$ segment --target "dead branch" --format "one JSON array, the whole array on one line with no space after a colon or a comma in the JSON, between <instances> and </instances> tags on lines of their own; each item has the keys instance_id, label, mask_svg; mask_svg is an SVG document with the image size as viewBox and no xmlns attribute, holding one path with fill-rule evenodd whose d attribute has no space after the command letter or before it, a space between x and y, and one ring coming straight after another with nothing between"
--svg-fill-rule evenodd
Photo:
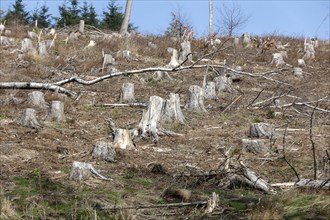
<instances>
[{"instance_id":1,"label":"dead branch","mask_svg":"<svg viewBox=\"0 0 330 220\"><path fill-rule=\"evenodd\" d=\"M96 104L93 106L98 107L137 107L146 108L148 104L146 103L140 102L136 102L134 103L119 103L115 104L117 103L111 104L112 103L108 104Z\"/></svg>"},{"instance_id":2,"label":"dead branch","mask_svg":"<svg viewBox=\"0 0 330 220\"><path fill-rule=\"evenodd\" d=\"M313 140L313 135L312 131L313 127L313 118L315 110L317 106L316 105L311 114L310 121L309 137L311 142L312 147L313 159L313 172L314 170L313 175L315 181L317 178L317 164L316 157L315 146L315 142Z\"/></svg>"},{"instance_id":3,"label":"dead branch","mask_svg":"<svg viewBox=\"0 0 330 220\"><path fill-rule=\"evenodd\" d=\"M117 206L106 206L102 207L102 210L114 210L133 209L138 209L157 208L166 208L175 207L179 207L196 206L194 207L206 206L208 203L208 201L199 201L195 202L183 203L178 203L160 204L145 205L127 206L123 206L125 207Z\"/></svg>"}]
</instances>

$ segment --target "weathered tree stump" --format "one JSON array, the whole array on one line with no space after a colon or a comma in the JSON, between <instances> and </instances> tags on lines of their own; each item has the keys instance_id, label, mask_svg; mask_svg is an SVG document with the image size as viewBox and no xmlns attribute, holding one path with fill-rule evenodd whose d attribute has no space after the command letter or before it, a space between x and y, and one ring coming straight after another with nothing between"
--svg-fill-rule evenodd
<instances>
[{"instance_id":1,"label":"weathered tree stump","mask_svg":"<svg viewBox=\"0 0 330 220\"><path fill-rule=\"evenodd\" d=\"M248 139L242 139L242 148L243 152L250 152L256 154L264 154L270 152L271 152L271 150L267 145L266 141L263 139L252 140Z\"/></svg>"},{"instance_id":2,"label":"weathered tree stump","mask_svg":"<svg viewBox=\"0 0 330 220\"><path fill-rule=\"evenodd\" d=\"M251 41L251 35L248 33L244 33L242 36L242 40L243 46L244 48L249 47L250 47Z\"/></svg>"},{"instance_id":3,"label":"weathered tree stump","mask_svg":"<svg viewBox=\"0 0 330 220\"><path fill-rule=\"evenodd\" d=\"M173 78L167 73L169 72L163 71L157 71L153 74L156 76L155 80L158 81L160 81L166 78L166 76L169 80L173 80Z\"/></svg>"},{"instance_id":4,"label":"weathered tree stump","mask_svg":"<svg viewBox=\"0 0 330 220\"><path fill-rule=\"evenodd\" d=\"M34 107L37 107L43 109L48 107L46 102L45 101L44 97L44 93L40 91L33 91L29 93L28 92L28 96L27 100L28 104Z\"/></svg>"},{"instance_id":5,"label":"weathered tree stump","mask_svg":"<svg viewBox=\"0 0 330 220\"><path fill-rule=\"evenodd\" d=\"M84 34L85 22L84 20L80 20L79 27L79 32L83 34Z\"/></svg>"},{"instance_id":6,"label":"weathered tree stump","mask_svg":"<svg viewBox=\"0 0 330 220\"><path fill-rule=\"evenodd\" d=\"M315 59L315 50L313 44L311 43L306 42L306 41L305 39L304 48L304 53L305 53L302 59L304 60Z\"/></svg>"},{"instance_id":7,"label":"weathered tree stump","mask_svg":"<svg viewBox=\"0 0 330 220\"><path fill-rule=\"evenodd\" d=\"M303 77L303 73L301 68L299 67L294 67L293 70L293 75L297 77Z\"/></svg>"},{"instance_id":8,"label":"weathered tree stump","mask_svg":"<svg viewBox=\"0 0 330 220\"><path fill-rule=\"evenodd\" d=\"M27 33L29 38L32 39L38 39L38 34L36 34L36 33L32 31L28 31Z\"/></svg>"},{"instance_id":9,"label":"weathered tree stump","mask_svg":"<svg viewBox=\"0 0 330 220\"><path fill-rule=\"evenodd\" d=\"M240 38L236 37L233 39L233 43L236 48L239 44L239 39Z\"/></svg>"},{"instance_id":10,"label":"weathered tree stump","mask_svg":"<svg viewBox=\"0 0 330 220\"><path fill-rule=\"evenodd\" d=\"M114 147L112 143L105 142L101 141L97 142L98 143L93 144L93 148L92 153L93 158L95 158L103 160L110 162L115 162L116 154L115 148Z\"/></svg>"},{"instance_id":11,"label":"weathered tree stump","mask_svg":"<svg viewBox=\"0 0 330 220\"><path fill-rule=\"evenodd\" d=\"M248 136L252 137L261 138L261 137L272 138L275 136L275 130L273 126L269 124L265 123L252 123L250 126L250 135Z\"/></svg>"},{"instance_id":12,"label":"weathered tree stump","mask_svg":"<svg viewBox=\"0 0 330 220\"><path fill-rule=\"evenodd\" d=\"M110 178L108 178L100 174L91 164L82 162L74 161L72 165L71 171L69 175L69 179L72 180L79 182L83 180L85 180L89 179L92 175L93 174L98 177L104 180L113 180Z\"/></svg>"},{"instance_id":13,"label":"weathered tree stump","mask_svg":"<svg viewBox=\"0 0 330 220\"><path fill-rule=\"evenodd\" d=\"M183 124L185 123L185 119L180 107L180 99L178 94L170 93L170 99L166 100L164 104L163 112L162 113L161 120L165 122L177 122L181 124Z\"/></svg>"},{"instance_id":14,"label":"weathered tree stump","mask_svg":"<svg viewBox=\"0 0 330 220\"><path fill-rule=\"evenodd\" d=\"M52 101L50 106L48 114L46 118L46 121L55 121L60 122L65 121L64 110L64 103L60 101Z\"/></svg>"},{"instance_id":15,"label":"weathered tree stump","mask_svg":"<svg viewBox=\"0 0 330 220\"><path fill-rule=\"evenodd\" d=\"M33 45L31 40L27 38L24 38L21 43L21 49L23 52L36 53L36 50Z\"/></svg>"},{"instance_id":16,"label":"weathered tree stump","mask_svg":"<svg viewBox=\"0 0 330 220\"><path fill-rule=\"evenodd\" d=\"M215 82L209 81L210 82L206 82L204 88L204 98L208 100L215 100L217 99Z\"/></svg>"},{"instance_id":17,"label":"weathered tree stump","mask_svg":"<svg viewBox=\"0 0 330 220\"><path fill-rule=\"evenodd\" d=\"M168 65L170 68L174 68L178 66L179 66L178 56L178 52L177 50L172 48L172 54L170 62Z\"/></svg>"},{"instance_id":18,"label":"weathered tree stump","mask_svg":"<svg viewBox=\"0 0 330 220\"><path fill-rule=\"evenodd\" d=\"M147 111L144 110L143 113L141 120L139 124L138 128L140 131L142 137L151 137L154 141L158 141L158 125L161 118L163 106L164 106L164 101L161 97L155 96L151 96L149 102Z\"/></svg>"},{"instance_id":19,"label":"weathered tree stump","mask_svg":"<svg viewBox=\"0 0 330 220\"><path fill-rule=\"evenodd\" d=\"M132 150L136 150L135 146L132 140L131 133L130 135L130 130L126 129L124 129L116 128L114 131L114 139L113 146L114 148L127 149Z\"/></svg>"},{"instance_id":20,"label":"weathered tree stump","mask_svg":"<svg viewBox=\"0 0 330 220\"><path fill-rule=\"evenodd\" d=\"M124 59L128 60L128 61L132 59L131 54L132 53L128 50L124 50L123 52L122 50L122 55Z\"/></svg>"},{"instance_id":21,"label":"weathered tree stump","mask_svg":"<svg viewBox=\"0 0 330 220\"><path fill-rule=\"evenodd\" d=\"M304 59L298 59L298 65L299 67L303 67L306 66Z\"/></svg>"},{"instance_id":22,"label":"weathered tree stump","mask_svg":"<svg viewBox=\"0 0 330 220\"><path fill-rule=\"evenodd\" d=\"M0 36L0 45L8 46L14 44L15 41L14 38L10 38L5 36Z\"/></svg>"},{"instance_id":23,"label":"weathered tree stump","mask_svg":"<svg viewBox=\"0 0 330 220\"><path fill-rule=\"evenodd\" d=\"M47 49L47 45L46 41L42 41L38 43L38 51L39 55L43 55L44 56L48 55Z\"/></svg>"},{"instance_id":24,"label":"weathered tree stump","mask_svg":"<svg viewBox=\"0 0 330 220\"><path fill-rule=\"evenodd\" d=\"M104 59L103 61L102 72L104 68L107 67L107 68L109 72L112 68L113 62L114 64L114 60L112 56L113 55L108 54L104 54Z\"/></svg>"},{"instance_id":25,"label":"weathered tree stump","mask_svg":"<svg viewBox=\"0 0 330 220\"><path fill-rule=\"evenodd\" d=\"M21 117L19 121L19 125L20 124L26 127L37 129L41 128L41 126L37 120L36 113L37 112L33 109L31 108L27 108L23 110Z\"/></svg>"},{"instance_id":26,"label":"weathered tree stump","mask_svg":"<svg viewBox=\"0 0 330 220\"><path fill-rule=\"evenodd\" d=\"M184 108L186 111L195 112L207 112L204 106L204 93L202 88L196 85L193 85L189 87L189 92L188 92L186 104Z\"/></svg>"},{"instance_id":27,"label":"weathered tree stump","mask_svg":"<svg viewBox=\"0 0 330 220\"><path fill-rule=\"evenodd\" d=\"M214 78L215 83L215 87L218 92L225 91L230 91L231 86L232 82L232 80L229 74L225 74L227 75L221 75Z\"/></svg>"},{"instance_id":28,"label":"weathered tree stump","mask_svg":"<svg viewBox=\"0 0 330 220\"><path fill-rule=\"evenodd\" d=\"M128 103L133 102L135 101L134 88L134 84L132 83L123 83L121 91L120 99L120 103Z\"/></svg>"},{"instance_id":29,"label":"weathered tree stump","mask_svg":"<svg viewBox=\"0 0 330 220\"><path fill-rule=\"evenodd\" d=\"M192 60L191 45L190 41L183 41L185 42L181 43L182 52L181 52L179 60L179 63L181 63L187 59L192 62Z\"/></svg>"},{"instance_id":30,"label":"weathered tree stump","mask_svg":"<svg viewBox=\"0 0 330 220\"><path fill-rule=\"evenodd\" d=\"M272 57L271 65L274 65L274 63L276 67L281 66L285 64L282 53L274 53L273 52Z\"/></svg>"}]
</instances>

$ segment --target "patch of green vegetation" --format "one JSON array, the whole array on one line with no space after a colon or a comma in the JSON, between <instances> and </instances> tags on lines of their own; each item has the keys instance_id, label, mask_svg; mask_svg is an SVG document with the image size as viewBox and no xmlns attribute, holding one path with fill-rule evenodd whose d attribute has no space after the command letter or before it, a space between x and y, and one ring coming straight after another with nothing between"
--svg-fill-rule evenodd
<instances>
[{"instance_id":1,"label":"patch of green vegetation","mask_svg":"<svg viewBox=\"0 0 330 220\"><path fill-rule=\"evenodd\" d=\"M239 200L232 200L234 201L229 201L228 205L234 209L235 211L239 211L247 209L246 208L246 204L243 202Z\"/></svg>"},{"instance_id":2,"label":"patch of green vegetation","mask_svg":"<svg viewBox=\"0 0 330 220\"><path fill-rule=\"evenodd\" d=\"M150 85L156 85L157 83L157 81L154 77L150 76L152 77L148 77L146 80L146 82Z\"/></svg>"},{"instance_id":3,"label":"patch of green vegetation","mask_svg":"<svg viewBox=\"0 0 330 220\"><path fill-rule=\"evenodd\" d=\"M51 127L55 129L60 129L64 128L64 124L60 122L55 121L51 123Z\"/></svg>"},{"instance_id":4,"label":"patch of green vegetation","mask_svg":"<svg viewBox=\"0 0 330 220\"><path fill-rule=\"evenodd\" d=\"M70 167L64 167L59 170L63 172L63 173L67 173L67 175L70 171Z\"/></svg>"},{"instance_id":5,"label":"patch of green vegetation","mask_svg":"<svg viewBox=\"0 0 330 220\"><path fill-rule=\"evenodd\" d=\"M3 120L8 118L8 116L4 114L0 114L0 120Z\"/></svg>"},{"instance_id":6,"label":"patch of green vegetation","mask_svg":"<svg viewBox=\"0 0 330 220\"><path fill-rule=\"evenodd\" d=\"M120 192L116 191L108 190L110 191L105 191L105 193L108 199L113 202L117 204L120 203L122 196L122 194Z\"/></svg>"},{"instance_id":7,"label":"patch of green vegetation","mask_svg":"<svg viewBox=\"0 0 330 220\"><path fill-rule=\"evenodd\" d=\"M263 122L263 120L257 117L255 118L254 118L252 122L255 123L259 123Z\"/></svg>"},{"instance_id":8,"label":"patch of green vegetation","mask_svg":"<svg viewBox=\"0 0 330 220\"><path fill-rule=\"evenodd\" d=\"M113 108L111 112L112 112L113 115L115 115L119 113L119 110L117 108Z\"/></svg>"},{"instance_id":9,"label":"patch of green vegetation","mask_svg":"<svg viewBox=\"0 0 330 220\"><path fill-rule=\"evenodd\" d=\"M271 109L268 109L266 115L268 119L272 119L275 118L275 111Z\"/></svg>"}]
</instances>

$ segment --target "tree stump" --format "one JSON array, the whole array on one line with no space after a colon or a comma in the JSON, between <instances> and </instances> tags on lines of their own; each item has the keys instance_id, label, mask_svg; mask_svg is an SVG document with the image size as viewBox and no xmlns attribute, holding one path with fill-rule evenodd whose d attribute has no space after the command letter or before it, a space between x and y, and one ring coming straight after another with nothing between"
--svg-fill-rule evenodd
<instances>
[{"instance_id":1,"label":"tree stump","mask_svg":"<svg viewBox=\"0 0 330 220\"><path fill-rule=\"evenodd\" d=\"M114 148L127 149L132 150L136 150L135 146L132 140L130 132L128 129L122 129L118 128L114 130L114 139L113 146Z\"/></svg>"},{"instance_id":2,"label":"tree stump","mask_svg":"<svg viewBox=\"0 0 330 220\"><path fill-rule=\"evenodd\" d=\"M91 176L93 174L98 177L104 180L113 180L110 178L108 178L100 174L91 164L82 162L74 161L72 165L71 171L69 175L69 179L72 180L79 182L80 181L89 179Z\"/></svg>"},{"instance_id":3,"label":"tree stump","mask_svg":"<svg viewBox=\"0 0 330 220\"><path fill-rule=\"evenodd\" d=\"M231 87L232 81L232 80L229 74L225 74L227 75L222 75L218 76L215 78L214 79L215 83L215 87L218 92L225 91L229 91Z\"/></svg>"},{"instance_id":4,"label":"tree stump","mask_svg":"<svg viewBox=\"0 0 330 220\"><path fill-rule=\"evenodd\" d=\"M167 65L171 68L174 68L178 66L179 66L178 56L178 52L177 50L172 48L172 54L170 63Z\"/></svg>"},{"instance_id":5,"label":"tree stump","mask_svg":"<svg viewBox=\"0 0 330 220\"><path fill-rule=\"evenodd\" d=\"M46 41L42 41L38 43L38 51L39 55L45 56L48 55L47 48L47 46Z\"/></svg>"},{"instance_id":6,"label":"tree stump","mask_svg":"<svg viewBox=\"0 0 330 220\"><path fill-rule=\"evenodd\" d=\"M204 93L202 88L196 85L193 85L189 87L189 93L188 91L187 101L184 109L187 111L194 112L207 112L204 106Z\"/></svg>"},{"instance_id":7,"label":"tree stump","mask_svg":"<svg viewBox=\"0 0 330 220\"><path fill-rule=\"evenodd\" d=\"M243 76L239 73L235 72L231 72L230 75L230 79L231 77L232 82L237 82L241 80L241 76ZM234 69L239 72L243 71L242 70L242 67L240 66L235 66Z\"/></svg>"},{"instance_id":8,"label":"tree stump","mask_svg":"<svg viewBox=\"0 0 330 220\"><path fill-rule=\"evenodd\" d=\"M52 101L50 107L48 114L46 118L46 121L55 121L60 122L65 121L64 110L64 103L60 101Z\"/></svg>"},{"instance_id":9,"label":"tree stump","mask_svg":"<svg viewBox=\"0 0 330 220\"><path fill-rule=\"evenodd\" d=\"M217 98L216 92L215 87L216 89L215 82L209 81L210 82L206 82L204 88L204 98L208 100L216 100Z\"/></svg>"},{"instance_id":10,"label":"tree stump","mask_svg":"<svg viewBox=\"0 0 330 220\"><path fill-rule=\"evenodd\" d=\"M123 83L121 91L120 99L120 103L128 103L133 102L135 101L134 88L134 84L132 83Z\"/></svg>"},{"instance_id":11,"label":"tree stump","mask_svg":"<svg viewBox=\"0 0 330 220\"><path fill-rule=\"evenodd\" d=\"M104 59L103 61L102 72L104 68L107 67L108 71L111 71L113 63L114 63L114 59L113 59L112 55L108 54L104 54Z\"/></svg>"},{"instance_id":12,"label":"tree stump","mask_svg":"<svg viewBox=\"0 0 330 220\"><path fill-rule=\"evenodd\" d=\"M33 109L31 108L28 108L24 109L20 119L18 123L26 127L37 129L41 128L41 126L37 120L36 113L37 112Z\"/></svg>"},{"instance_id":13,"label":"tree stump","mask_svg":"<svg viewBox=\"0 0 330 220\"><path fill-rule=\"evenodd\" d=\"M303 77L303 73L301 68L299 67L294 67L293 70L293 75L297 77Z\"/></svg>"},{"instance_id":14,"label":"tree stump","mask_svg":"<svg viewBox=\"0 0 330 220\"><path fill-rule=\"evenodd\" d=\"M103 160L110 162L115 162L116 152L114 147L112 143L102 142L104 141L100 141L96 143L93 146L92 154L93 158L95 158Z\"/></svg>"},{"instance_id":15,"label":"tree stump","mask_svg":"<svg viewBox=\"0 0 330 220\"><path fill-rule=\"evenodd\" d=\"M179 63L181 63L187 59L192 62L192 60L191 45L190 41L183 41L185 42L181 43L182 52L181 52L179 60Z\"/></svg>"},{"instance_id":16,"label":"tree stump","mask_svg":"<svg viewBox=\"0 0 330 220\"><path fill-rule=\"evenodd\" d=\"M44 97L44 93L40 91L33 91L29 93L28 92L28 96L27 100L28 104L34 107L37 107L43 109L48 107L46 102L45 101Z\"/></svg>"},{"instance_id":17,"label":"tree stump","mask_svg":"<svg viewBox=\"0 0 330 220\"><path fill-rule=\"evenodd\" d=\"M250 46L251 40L251 35L248 33L244 33L242 36L243 47L245 48Z\"/></svg>"},{"instance_id":18,"label":"tree stump","mask_svg":"<svg viewBox=\"0 0 330 220\"><path fill-rule=\"evenodd\" d=\"M38 34L36 34L36 33L32 31L28 31L27 33L29 38L32 39L38 39Z\"/></svg>"},{"instance_id":19,"label":"tree stump","mask_svg":"<svg viewBox=\"0 0 330 220\"><path fill-rule=\"evenodd\" d=\"M160 81L164 79L165 79L166 76L169 80L173 80L168 73L169 72L163 71L157 71L153 74L157 77L155 79L156 81Z\"/></svg>"},{"instance_id":20,"label":"tree stump","mask_svg":"<svg viewBox=\"0 0 330 220\"><path fill-rule=\"evenodd\" d=\"M33 45L31 40L27 38L24 38L21 43L21 49L23 52L36 53L36 50Z\"/></svg>"},{"instance_id":21,"label":"tree stump","mask_svg":"<svg viewBox=\"0 0 330 220\"><path fill-rule=\"evenodd\" d=\"M305 39L304 49L304 53L305 53L302 59L304 60L315 59L315 52L314 47L312 43L307 43Z\"/></svg>"},{"instance_id":22,"label":"tree stump","mask_svg":"<svg viewBox=\"0 0 330 220\"><path fill-rule=\"evenodd\" d=\"M285 64L282 54L283 53L274 53L273 52L272 57L271 65L274 65L274 63L276 67L281 66Z\"/></svg>"},{"instance_id":23,"label":"tree stump","mask_svg":"<svg viewBox=\"0 0 330 220\"><path fill-rule=\"evenodd\" d=\"M275 136L275 130L273 126L269 124L265 123L252 123L250 126L250 135L248 136L253 137L260 138L262 137L271 138Z\"/></svg>"},{"instance_id":24,"label":"tree stump","mask_svg":"<svg viewBox=\"0 0 330 220\"><path fill-rule=\"evenodd\" d=\"M267 153L271 151L269 147L265 144L267 144L265 140L263 139L252 140L248 139L242 139L242 148L243 152L250 152L256 154L263 154Z\"/></svg>"},{"instance_id":25,"label":"tree stump","mask_svg":"<svg viewBox=\"0 0 330 220\"><path fill-rule=\"evenodd\" d=\"M80 20L79 27L79 32L83 34L84 34L85 22L84 20Z\"/></svg>"},{"instance_id":26,"label":"tree stump","mask_svg":"<svg viewBox=\"0 0 330 220\"><path fill-rule=\"evenodd\" d=\"M183 124L185 123L185 119L180 107L180 99L178 94L170 93L170 99L165 101L163 110L161 118L162 121L167 122L177 122L181 124Z\"/></svg>"},{"instance_id":27,"label":"tree stump","mask_svg":"<svg viewBox=\"0 0 330 220\"><path fill-rule=\"evenodd\" d=\"M236 37L233 39L233 43L236 48L239 44L239 39L240 38Z\"/></svg>"},{"instance_id":28,"label":"tree stump","mask_svg":"<svg viewBox=\"0 0 330 220\"><path fill-rule=\"evenodd\" d=\"M299 67L303 67L306 66L304 59L298 59L298 65Z\"/></svg>"},{"instance_id":29,"label":"tree stump","mask_svg":"<svg viewBox=\"0 0 330 220\"><path fill-rule=\"evenodd\" d=\"M122 51L123 58L129 61L130 59L131 61L131 52L127 50L123 50L125 51Z\"/></svg>"},{"instance_id":30,"label":"tree stump","mask_svg":"<svg viewBox=\"0 0 330 220\"><path fill-rule=\"evenodd\" d=\"M157 96L151 96L149 102L147 111L143 110L143 114L138 127L142 137L151 137L154 141L158 141L158 125L161 118L163 106L164 106L164 101L161 97Z\"/></svg>"},{"instance_id":31,"label":"tree stump","mask_svg":"<svg viewBox=\"0 0 330 220\"><path fill-rule=\"evenodd\" d=\"M14 44L15 41L14 38L10 38L5 36L0 36L0 45L8 46Z\"/></svg>"}]
</instances>

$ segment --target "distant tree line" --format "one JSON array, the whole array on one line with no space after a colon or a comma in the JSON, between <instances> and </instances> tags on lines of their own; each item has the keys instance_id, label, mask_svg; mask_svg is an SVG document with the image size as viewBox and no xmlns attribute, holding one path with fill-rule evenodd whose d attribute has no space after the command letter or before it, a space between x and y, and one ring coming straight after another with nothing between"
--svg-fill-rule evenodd
<instances>
[{"instance_id":1,"label":"distant tree line","mask_svg":"<svg viewBox=\"0 0 330 220\"><path fill-rule=\"evenodd\" d=\"M6 24L19 25L17 24L26 25L33 25L36 20L38 21L38 27L43 28L47 28L51 26L62 27L70 26L78 24L80 20L84 20L85 24L93 26L100 28L109 29L115 31L119 31L122 23L124 19L124 14L121 7L117 4L116 0L109 0L106 10L101 13L103 13L102 20L96 12L95 8L92 3L88 4L85 0L81 6L80 1L76 0L65 0L63 4L58 7L59 17L53 17L49 12L49 8L45 4L40 7L39 8L38 3L36 7L33 11L26 11L25 5L22 0L15 0L8 10L0 19L2 21L6 20ZM129 31L137 29L131 22L128 26Z\"/></svg>"}]
</instances>

